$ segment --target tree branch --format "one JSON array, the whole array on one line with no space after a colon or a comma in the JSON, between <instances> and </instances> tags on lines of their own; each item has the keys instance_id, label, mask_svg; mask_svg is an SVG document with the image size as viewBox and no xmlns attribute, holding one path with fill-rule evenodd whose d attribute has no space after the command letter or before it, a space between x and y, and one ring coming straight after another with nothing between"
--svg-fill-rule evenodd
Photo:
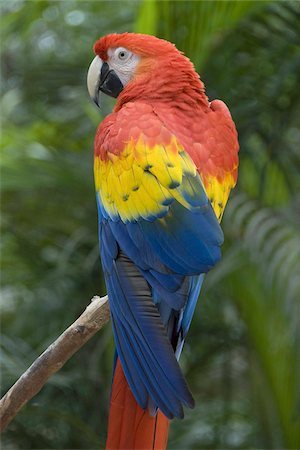
<instances>
[{"instance_id":1,"label":"tree branch","mask_svg":"<svg viewBox=\"0 0 300 450\"><path fill-rule=\"evenodd\" d=\"M58 371L70 358L77 351L99 330L109 321L109 311L108 296L102 298L95 296L80 317L55 340L33 363L16 382L3 397L0 401L0 431L3 431L24 405L40 391L51 375Z\"/></svg>"}]
</instances>

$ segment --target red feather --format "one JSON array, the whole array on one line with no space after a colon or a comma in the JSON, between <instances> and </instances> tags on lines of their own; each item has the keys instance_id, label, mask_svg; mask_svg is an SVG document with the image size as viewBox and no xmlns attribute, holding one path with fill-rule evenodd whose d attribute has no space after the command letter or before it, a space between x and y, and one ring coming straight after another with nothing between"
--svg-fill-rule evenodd
<instances>
[{"instance_id":1,"label":"red feather","mask_svg":"<svg viewBox=\"0 0 300 450\"><path fill-rule=\"evenodd\" d=\"M155 417L150 416L148 411L139 407L132 394L125 377L119 359L116 365L111 396L109 421L108 426L108 435L106 445L106 450L126 449L131 450L146 449L161 450L166 449L168 437L169 420L159 411Z\"/></svg>"},{"instance_id":2,"label":"red feather","mask_svg":"<svg viewBox=\"0 0 300 450\"><path fill-rule=\"evenodd\" d=\"M113 113L104 120L98 129L95 141L95 156L101 160L113 160L122 153L128 143L135 142L141 137L147 146L153 147L159 143L162 147L170 143L170 136L174 136L179 144L193 160L202 179L208 195L217 216L220 221L230 190L235 184L237 176L238 156L238 147L237 133L228 108L222 101L215 100L210 103L205 93L204 85L197 74L191 61L170 43L152 36L129 33L108 35L98 40L94 47L94 52L105 62L108 57L107 52L109 48L124 47L141 57L133 78L119 95ZM166 449L169 422L162 413L158 412L156 417L152 417L138 406L129 388L119 361L115 369L111 400L107 449Z\"/></svg>"}]
</instances>

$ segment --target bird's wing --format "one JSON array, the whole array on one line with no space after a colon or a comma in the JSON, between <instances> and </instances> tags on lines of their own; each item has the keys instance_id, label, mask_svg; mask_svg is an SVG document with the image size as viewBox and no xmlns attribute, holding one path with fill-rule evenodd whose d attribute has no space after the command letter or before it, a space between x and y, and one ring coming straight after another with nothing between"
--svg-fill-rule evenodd
<instances>
[{"instance_id":1,"label":"bird's wing","mask_svg":"<svg viewBox=\"0 0 300 450\"><path fill-rule=\"evenodd\" d=\"M95 150L95 177L99 215L101 256L109 297L116 347L128 382L140 406L146 408L150 398L168 418L183 416L182 404L192 406L193 400L179 367L172 346L172 338L166 325L166 316L172 311L180 315L191 297L195 297L200 288L196 278L207 271L220 259L220 246L223 241L223 235L195 165L174 134L170 132L147 105L137 104L122 108L113 123L103 125L99 132ZM168 313L163 312L166 305Z\"/></svg>"},{"instance_id":2,"label":"bird's wing","mask_svg":"<svg viewBox=\"0 0 300 450\"><path fill-rule=\"evenodd\" d=\"M197 167L199 173L203 182L208 197L212 205L218 220L221 221L222 217L231 189L235 186L237 178L239 145L236 129L230 113L225 103L219 100L213 100L200 121L194 121L192 130L194 138L194 142L188 149L189 153Z\"/></svg>"}]
</instances>

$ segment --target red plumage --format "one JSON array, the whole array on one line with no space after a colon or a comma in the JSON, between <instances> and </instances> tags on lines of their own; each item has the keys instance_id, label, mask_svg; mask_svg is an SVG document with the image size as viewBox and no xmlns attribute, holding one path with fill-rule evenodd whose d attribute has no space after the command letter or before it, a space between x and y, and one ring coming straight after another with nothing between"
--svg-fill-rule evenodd
<instances>
[{"instance_id":1,"label":"red plumage","mask_svg":"<svg viewBox=\"0 0 300 450\"><path fill-rule=\"evenodd\" d=\"M125 47L141 58L133 78L119 95L113 113L103 121L97 131L95 142L95 155L102 160L112 159L123 151L126 144L137 141L142 134L145 143L150 147L170 143L170 134L174 135L184 150L189 154L196 166L217 216L220 221L230 190L237 180L238 148L237 133L227 106L220 100L209 101L205 93L204 85L195 71L192 63L173 44L152 36L126 33L108 35L98 40L93 48L103 61L107 61L109 48ZM159 411L156 417L152 417L138 406L126 381L121 365L118 360L115 371L112 391L107 444L107 449L140 449L145 448L162 449L166 447L169 421Z\"/></svg>"},{"instance_id":2,"label":"red plumage","mask_svg":"<svg viewBox=\"0 0 300 450\"><path fill-rule=\"evenodd\" d=\"M150 416L148 411L140 408L133 396L127 382L120 363L118 359L116 366L111 396L109 421L108 428L108 436L105 449L110 450L119 449L138 450L145 449L162 450L166 448L167 444L169 424L169 420L159 411L155 417Z\"/></svg>"},{"instance_id":3,"label":"red plumage","mask_svg":"<svg viewBox=\"0 0 300 450\"><path fill-rule=\"evenodd\" d=\"M148 145L152 146L158 143L163 145L169 142L170 131L174 134L185 150L189 153L205 183L208 176L215 176L221 183L227 174L231 173L235 183L237 178L238 150L237 133L229 111L225 104L218 99L210 103L207 101L205 107L202 103L189 110L182 107L185 103L183 99L178 104L178 98L170 103L159 102L147 103L127 102L120 110L118 105L123 94L119 96L115 112L102 122L97 131L95 142L95 155L105 159L109 156L107 149L117 155L124 150L124 143L137 140L142 132Z\"/></svg>"},{"instance_id":4,"label":"red plumage","mask_svg":"<svg viewBox=\"0 0 300 450\"><path fill-rule=\"evenodd\" d=\"M175 51L179 53L174 44L171 43L153 36L135 33L126 33L120 34L112 33L101 38L95 43L94 48L95 53L99 55L102 60L107 61L107 50L110 48L125 47L134 53L146 57L155 57L162 56Z\"/></svg>"}]
</instances>

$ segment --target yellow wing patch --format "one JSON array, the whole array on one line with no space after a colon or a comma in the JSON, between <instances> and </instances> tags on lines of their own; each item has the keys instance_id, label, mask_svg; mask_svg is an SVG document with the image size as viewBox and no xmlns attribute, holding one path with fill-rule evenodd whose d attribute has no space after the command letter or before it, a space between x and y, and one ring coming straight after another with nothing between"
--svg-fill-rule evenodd
<instances>
[{"instance_id":1,"label":"yellow wing patch","mask_svg":"<svg viewBox=\"0 0 300 450\"><path fill-rule=\"evenodd\" d=\"M212 176L206 176L204 180L204 184L207 195L211 203L215 213L220 223L222 218L224 211L230 192L230 190L234 187L235 183L234 178L230 172L226 173L221 183L216 177Z\"/></svg>"},{"instance_id":2,"label":"yellow wing patch","mask_svg":"<svg viewBox=\"0 0 300 450\"><path fill-rule=\"evenodd\" d=\"M147 219L163 215L167 211L169 203L175 198L186 207L190 206L186 201L175 189L181 184L183 175L196 176L196 168L190 157L185 152L173 136L168 145L157 145L150 147L141 138L136 142L132 141L128 143L121 154L117 156L108 152L108 160L103 160L95 156L94 169L96 190L99 194L103 207L111 218L118 216L124 221L130 221L142 217Z\"/></svg>"}]
</instances>

